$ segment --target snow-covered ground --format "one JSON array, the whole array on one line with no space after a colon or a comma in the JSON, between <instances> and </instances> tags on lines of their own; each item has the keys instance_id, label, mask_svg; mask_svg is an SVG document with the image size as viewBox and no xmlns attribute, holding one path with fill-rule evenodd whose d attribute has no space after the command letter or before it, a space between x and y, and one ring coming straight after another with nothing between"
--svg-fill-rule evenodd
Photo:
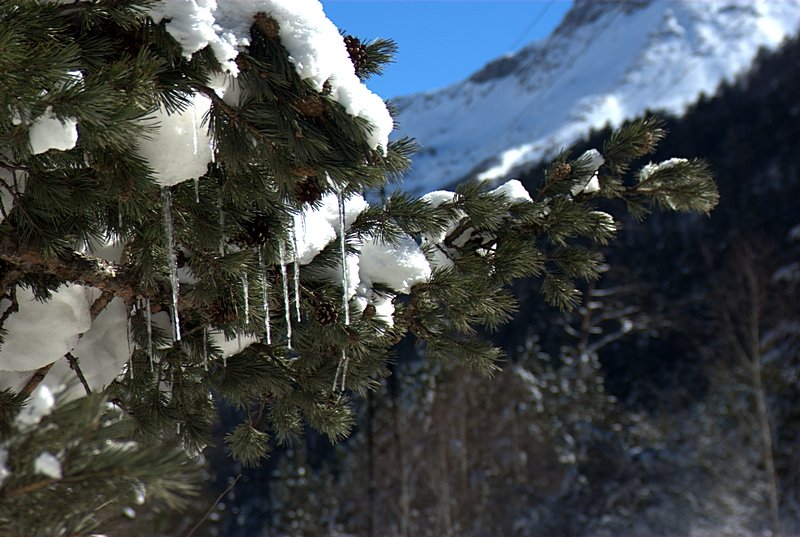
<instances>
[{"instance_id":1,"label":"snow-covered ground","mask_svg":"<svg viewBox=\"0 0 800 537\"><path fill-rule=\"evenodd\" d=\"M489 179L507 176L519 167L536 163L587 134L590 129L617 124L655 108L680 114L703 93L712 95L721 82L747 70L761 47L773 48L797 32L800 21L800 3L796 0L655 0L632 2L603 2L580 0L552 35L486 66L467 80L441 90L398 99L400 134L414 136L424 149L414 157L413 170L405 177L405 188L418 194L449 185L469 175Z\"/></svg>"}]
</instances>

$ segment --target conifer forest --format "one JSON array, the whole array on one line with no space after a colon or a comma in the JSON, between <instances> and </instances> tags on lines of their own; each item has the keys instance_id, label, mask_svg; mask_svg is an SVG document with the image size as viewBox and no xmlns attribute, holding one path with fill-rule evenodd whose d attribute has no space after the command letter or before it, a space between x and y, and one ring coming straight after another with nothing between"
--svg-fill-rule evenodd
<instances>
[{"instance_id":1,"label":"conifer forest","mask_svg":"<svg viewBox=\"0 0 800 537\"><path fill-rule=\"evenodd\" d=\"M0 0L0 537L288 537L787 536L800 534L800 152L800 41L795 28L733 75L678 107L644 99L646 110L594 123L564 144L496 173L508 159L442 164L439 169L472 169L455 181L404 184L403 177L442 156L402 129L404 117L438 99L436 94L387 102L368 88L404 45L388 39L352 35L329 20L319 0ZM555 58L590 30L638 32L633 20L655 20L647 46L666 36L682 43L711 7L685 0L576 1L552 39L495 62L463 84L487 95L510 79L557 68ZM739 28L699 57L723 58L753 19L773 33L765 18L779 3L800 14L787 0L716 0L719 20ZM694 83L698 62L679 74L674 85ZM622 79L638 83L642 62ZM591 101L569 118L591 117Z\"/></svg>"}]
</instances>

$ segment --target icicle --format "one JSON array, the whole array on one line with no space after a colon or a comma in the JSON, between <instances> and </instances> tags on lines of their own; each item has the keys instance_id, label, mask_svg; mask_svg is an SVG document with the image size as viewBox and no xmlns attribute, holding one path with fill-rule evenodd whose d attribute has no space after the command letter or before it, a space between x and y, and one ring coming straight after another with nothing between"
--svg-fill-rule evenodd
<instances>
[{"instance_id":1,"label":"icicle","mask_svg":"<svg viewBox=\"0 0 800 537\"><path fill-rule=\"evenodd\" d=\"M196 203L200 204L200 178L198 177L199 178L195 178L194 182L195 198Z\"/></svg>"},{"instance_id":2,"label":"icicle","mask_svg":"<svg viewBox=\"0 0 800 537\"><path fill-rule=\"evenodd\" d=\"M342 355L341 359L343 362L342 374L342 378L340 386L342 391L344 391L346 387L346 382L349 362L349 358L346 354L345 350L342 348Z\"/></svg>"},{"instance_id":3,"label":"icicle","mask_svg":"<svg viewBox=\"0 0 800 537\"><path fill-rule=\"evenodd\" d=\"M250 316L249 289L249 279L246 272L241 275L242 285L242 289L244 301L244 310L245 324L249 326Z\"/></svg>"},{"instance_id":4,"label":"icicle","mask_svg":"<svg viewBox=\"0 0 800 537\"><path fill-rule=\"evenodd\" d=\"M163 187L161 191L162 204L164 213L164 223L165 227L167 258L169 266L170 276L172 307L172 311L175 341L181 341L181 336L178 304L179 298L179 284L177 272L177 262L175 254L175 246L172 210L171 204L172 204L171 192L169 187Z\"/></svg>"},{"instance_id":5,"label":"icicle","mask_svg":"<svg viewBox=\"0 0 800 537\"><path fill-rule=\"evenodd\" d=\"M293 277L295 300L296 319L299 323L301 321L300 298L300 273L299 256L297 236L295 227L293 223L291 230L291 235L293 243L293 251L294 249L293 258L294 258L293 265Z\"/></svg>"},{"instance_id":6,"label":"icicle","mask_svg":"<svg viewBox=\"0 0 800 537\"><path fill-rule=\"evenodd\" d=\"M226 368L227 368L227 355L225 354L223 354L223 367Z\"/></svg>"},{"instance_id":7,"label":"icicle","mask_svg":"<svg viewBox=\"0 0 800 537\"><path fill-rule=\"evenodd\" d=\"M342 355L343 355L338 364L335 374L333 382L332 391L336 391L337 390L338 380L340 376L344 361L344 349L342 349Z\"/></svg>"},{"instance_id":8,"label":"icicle","mask_svg":"<svg viewBox=\"0 0 800 537\"><path fill-rule=\"evenodd\" d=\"M279 254L280 260L282 281L284 300L285 320L287 327L287 347L291 349L292 328L291 321L291 311L286 264L285 253L285 247L283 241L279 241Z\"/></svg>"},{"instance_id":9,"label":"icicle","mask_svg":"<svg viewBox=\"0 0 800 537\"><path fill-rule=\"evenodd\" d=\"M262 305L264 320L264 327L266 340L267 344L271 344L271 335L270 316L268 292L268 280L264 263L262 248L258 248L258 253L259 271L261 279L262 293Z\"/></svg>"},{"instance_id":10,"label":"icicle","mask_svg":"<svg viewBox=\"0 0 800 537\"><path fill-rule=\"evenodd\" d=\"M121 204L118 204L118 227L119 227L121 231L123 226L123 221L122 208Z\"/></svg>"},{"instance_id":11,"label":"icicle","mask_svg":"<svg viewBox=\"0 0 800 537\"><path fill-rule=\"evenodd\" d=\"M340 247L341 257L343 296L343 307L345 318L345 325L350 325L349 308L349 299L348 295L349 285L349 279L347 263L345 220L345 202L343 193L339 191L338 196L339 222L340 226Z\"/></svg>"},{"instance_id":12,"label":"icicle","mask_svg":"<svg viewBox=\"0 0 800 537\"><path fill-rule=\"evenodd\" d=\"M136 307L134 304L134 311L130 313L127 317L126 322L126 335L128 348L129 364L130 379L133 380L134 378L133 363L133 357L131 349L131 316L135 314Z\"/></svg>"},{"instance_id":13,"label":"icicle","mask_svg":"<svg viewBox=\"0 0 800 537\"><path fill-rule=\"evenodd\" d=\"M128 313L126 321L126 335L128 351L129 358L132 364L133 356L131 342L131 320L132 316L136 314L137 309L135 303L133 306L133 311Z\"/></svg>"},{"instance_id":14,"label":"icicle","mask_svg":"<svg viewBox=\"0 0 800 537\"><path fill-rule=\"evenodd\" d=\"M337 384L342 392L344 391L346 386L347 370L348 372L349 359L344 348L341 351L341 355L340 359L335 375L333 385L333 391L337 391ZM339 379L341 376L341 383L339 383Z\"/></svg>"},{"instance_id":15,"label":"icicle","mask_svg":"<svg viewBox=\"0 0 800 537\"><path fill-rule=\"evenodd\" d=\"M203 360L204 370L208 372L208 358L207 339L208 335L207 334L207 327L203 325Z\"/></svg>"},{"instance_id":16,"label":"icicle","mask_svg":"<svg viewBox=\"0 0 800 537\"><path fill-rule=\"evenodd\" d=\"M148 354L150 367L150 371L153 372L154 370L153 342L152 331L152 317L151 306L149 296L145 300L145 312L147 332L148 342Z\"/></svg>"},{"instance_id":17,"label":"icicle","mask_svg":"<svg viewBox=\"0 0 800 537\"><path fill-rule=\"evenodd\" d=\"M218 204L218 216L221 232L219 248L219 254L224 257L226 248L225 245L225 214L223 208L222 196L219 197Z\"/></svg>"}]
</instances>

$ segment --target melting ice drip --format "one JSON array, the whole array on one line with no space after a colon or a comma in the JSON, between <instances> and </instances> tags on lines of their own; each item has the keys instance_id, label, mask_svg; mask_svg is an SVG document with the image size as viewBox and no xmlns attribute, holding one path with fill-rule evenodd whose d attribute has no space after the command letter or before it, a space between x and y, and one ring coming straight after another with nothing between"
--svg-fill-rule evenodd
<instances>
[{"instance_id":1,"label":"melting ice drip","mask_svg":"<svg viewBox=\"0 0 800 537\"><path fill-rule=\"evenodd\" d=\"M343 191L338 192L338 203L340 238L340 248L342 275L342 298L345 317L345 325L349 327L350 323L348 293L349 287L349 277L347 263L345 220L345 201ZM335 375L333 385L333 390L336 391L338 382L341 374L341 380L340 389L344 392L346 381L347 371L349 359L343 346L341 353L341 357Z\"/></svg>"},{"instance_id":2,"label":"melting ice drip","mask_svg":"<svg viewBox=\"0 0 800 537\"><path fill-rule=\"evenodd\" d=\"M161 190L161 195L165 229L167 259L169 267L171 290L172 313L173 319L175 341L181 341L181 334L178 305L179 297L179 285L177 271L177 260L175 254L174 225L172 211L172 197L169 187L163 187Z\"/></svg>"},{"instance_id":3,"label":"melting ice drip","mask_svg":"<svg viewBox=\"0 0 800 537\"><path fill-rule=\"evenodd\" d=\"M281 267L281 272L284 302L285 320L287 327L287 346L290 350L292 347L292 331L291 310L289 293L288 278L286 264L286 255L284 242L281 240L279 243L279 260Z\"/></svg>"},{"instance_id":4,"label":"melting ice drip","mask_svg":"<svg viewBox=\"0 0 800 537\"><path fill-rule=\"evenodd\" d=\"M300 272L299 255L297 233L294 224L293 224L290 231L293 245L293 279L295 299L296 321L301 322L300 295Z\"/></svg>"},{"instance_id":5,"label":"melting ice drip","mask_svg":"<svg viewBox=\"0 0 800 537\"><path fill-rule=\"evenodd\" d=\"M268 292L268 288L269 284L263 257L263 249L259 247L258 252L259 271L261 279L262 295L262 307L263 311L265 336L267 344L271 344L271 331L270 316Z\"/></svg>"},{"instance_id":6,"label":"melting ice drip","mask_svg":"<svg viewBox=\"0 0 800 537\"><path fill-rule=\"evenodd\" d=\"M246 272L244 272L241 277L242 285L242 290L244 302L244 308L245 324L249 326L250 316L249 287L249 278Z\"/></svg>"},{"instance_id":7,"label":"melting ice drip","mask_svg":"<svg viewBox=\"0 0 800 537\"><path fill-rule=\"evenodd\" d=\"M208 337L207 326L203 325L203 349L202 347L204 371L208 371L208 352L207 343Z\"/></svg>"},{"instance_id":8,"label":"melting ice drip","mask_svg":"<svg viewBox=\"0 0 800 537\"><path fill-rule=\"evenodd\" d=\"M153 343L152 318L151 306L149 297L145 299L145 312L146 324L148 343L148 356L149 360L150 370L152 373L154 370Z\"/></svg>"}]
</instances>

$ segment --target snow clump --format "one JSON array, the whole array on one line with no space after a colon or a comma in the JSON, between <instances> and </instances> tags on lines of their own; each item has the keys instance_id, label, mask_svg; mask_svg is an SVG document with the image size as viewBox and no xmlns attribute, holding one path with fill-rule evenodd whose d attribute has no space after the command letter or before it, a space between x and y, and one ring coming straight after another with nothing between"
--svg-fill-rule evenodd
<instances>
[{"instance_id":1,"label":"snow clump","mask_svg":"<svg viewBox=\"0 0 800 537\"><path fill-rule=\"evenodd\" d=\"M48 106L44 114L35 119L28 129L32 154L37 155L52 149L63 151L69 150L75 147L78 139L77 123L76 119L70 117L59 119L53 111L51 106Z\"/></svg>"},{"instance_id":2,"label":"snow clump","mask_svg":"<svg viewBox=\"0 0 800 537\"><path fill-rule=\"evenodd\" d=\"M55 397L48 387L41 383L32 393L30 398L15 419L15 422L18 427L24 428L37 425L42 418L50 414L55 404Z\"/></svg>"},{"instance_id":3,"label":"snow clump","mask_svg":"<svg viewBox=\"0 0 800 537\"><path fill-rule=\"evenodd\" d=\"M138 142L138 153L148 164L154 173L154 179L162 186L171 186L190 179L198 178L206 173L208 164L213 161L213 143L202 123L203 118L210 108L211 102L209 98L203 95L194 95L192 100L184 110L169 114L161 108L142 122L153 127Z\"/></svg>"},{"instance_id":4,"label":"snow clump","mask_svg":"<svg viewBox=\"0 0 800 537\"><path fill-rule=\"evenodd\" d=\"M583 193L590 194L600 190L599 177L597 172L600 167L605 161L604 157L595 149L590 149L583 153L578 160L587 162L587 171L586 178L574 186L570 193L574 196Z\"/></svg>"},{"instance_id":5,"label":"snow clump","mask_svg":"<svg viewBox=\"0 0 800 537\"><path fill-rule=\"evenodd\" d=\"M167 18L166 29L181 46L185 57L190 58L193 53L209 46L223 66L234 76L238 74L235 59L239 51L250 43L250 30L256 13L265 13L278 23L281 43L288 51L290 60L301 78L309 81L321 92L326 82L330 88L330 97L342 105L351 116L365 118L372 127L366 134L371 147L386 150L389 135L393 128L393 121L383 100L367 88L357 76L338 29L326 16L321 3L317 0L173 0L156 4L147 11L156 23Z\"/></svg>"},{"instance_id":6,"label":"snow clump","mask_svg":"<svg viewBox=\"0 0 800 537\"><path fill-rule=\"evenodd\" d=\"M62 469L61 464L58 458L49 452L43 452L34 460L34 469L35 473L49 477L53 479L62 479Z\"/></svg>"}]
</instances>

